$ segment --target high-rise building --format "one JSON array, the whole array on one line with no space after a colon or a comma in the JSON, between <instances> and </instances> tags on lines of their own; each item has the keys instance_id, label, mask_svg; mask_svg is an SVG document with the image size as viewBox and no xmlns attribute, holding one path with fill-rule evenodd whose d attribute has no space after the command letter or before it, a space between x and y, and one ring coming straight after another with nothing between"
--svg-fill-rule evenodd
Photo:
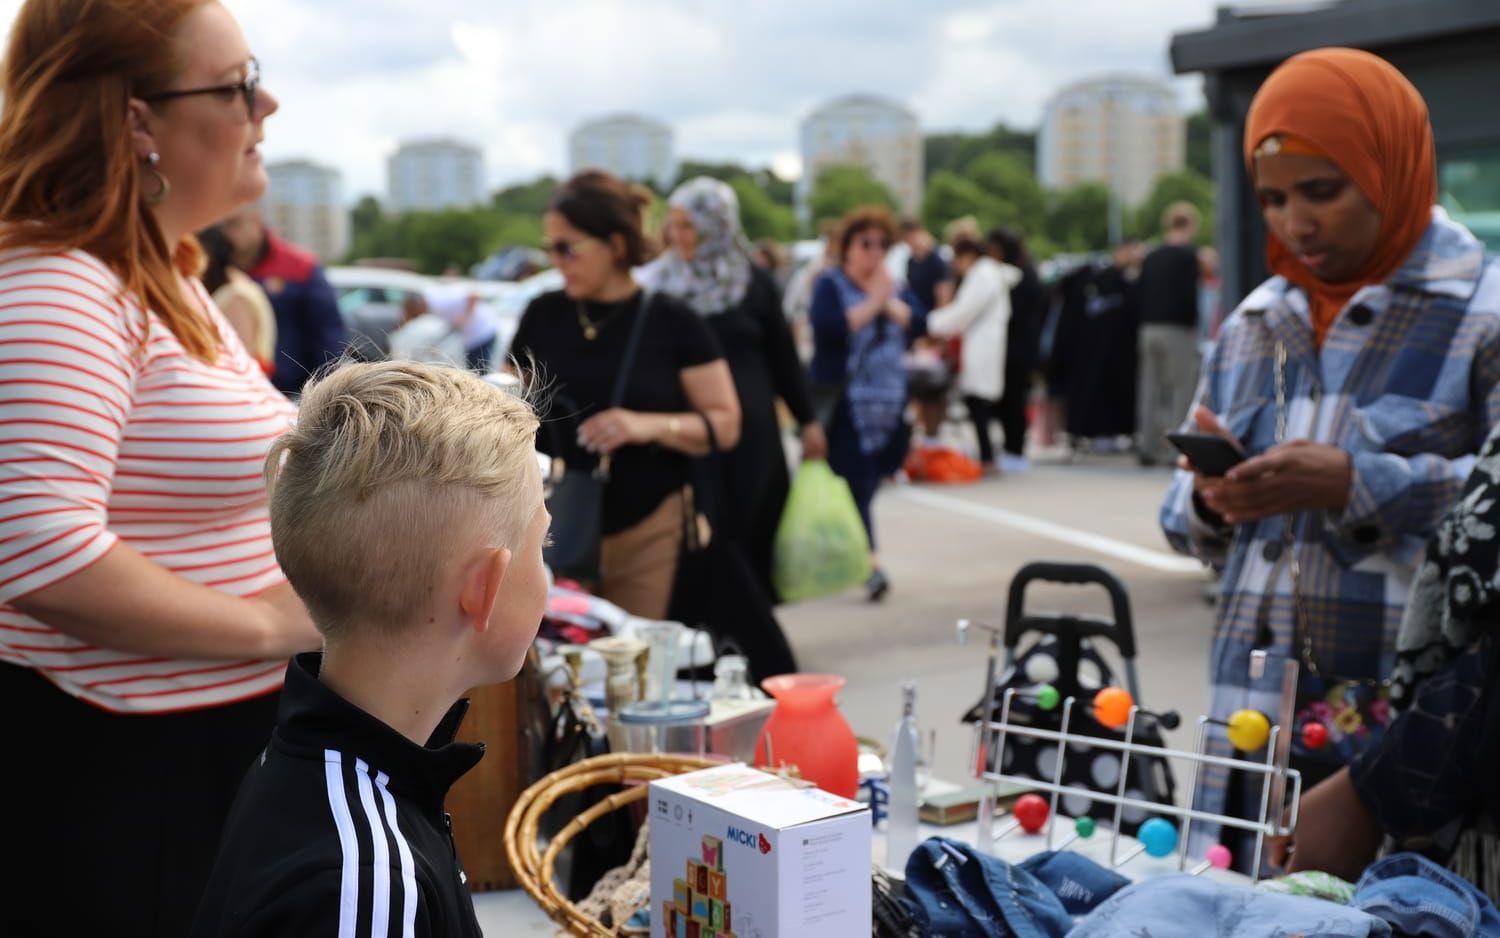
<instances>
[{"instance_id":1,"label":"high-rise building","mask_svg":"<svg viewBox=\"0 0 1500 938\"><path fill-rule=\"evenodd\" d=\"M676 180L677 166L673 150L673 130L665 124L643 116L620 114L598 118L579 125L569 137L570 171L575 173L587 169L601 169L619 177L638 182L652 182L664 189Z\"/></svg>"},{"instance_id":2,"label":"high-rise building","mask_svg":"<svg viewBox=\"0 0 1500 938\"><path fill-rule=\"evenodd\" d=\"M806 219L812 187L820 171L832 165L860 165L891 190L903 212L913 214L920 210L923 180L923 142L917 118L910 110L895 102L874 96L859 94L836 99L818 108L804 120L801 126L801 144L803 171L796 190L798 214Z\"/></svg>"},{"instance_id":3,"label":"high-rise building","mask_svg":"<svg viewBox=\"0 0 1500 938\"><path fill-rule=\"evenodd\" d=\"M477 146L449 138L405 141L388 160L389 209L397 213L472 208L483 204L486 198L483 153Z\"/></svg>"},{"instance_id":4,"label":"high-rise building","mask_svg":"<svg viewBox=\"0 0 1500 938\"><path fill-rule=\"evenodd\" d=\"M1185 160L1185 122L1174 90L1165 82L1149 78L1126 76L1106 76L1070 85L1054 95L1047 104L1038 139L1038 163L1040 182L1049 189L1060 189L1086 182L1100 182L1110 187L1122 204L1136 205L1146 200L1159 176L1183 168Z\"/></svg>"},{"instance_id":5,"label":"high-rise building","mask_svg":"<svg viewBox=\"0 0 1500 938\"><path fill-rule=\"evenodd\" d=\"M305 160L286 160L266 164L269 186L261 204L262 212L267 223L282 237L311 250L327 263L336 263L349 251L350 223L348 211L343 203L341 174L337 170L321 166Z\"/></svg>"}]
</instances>

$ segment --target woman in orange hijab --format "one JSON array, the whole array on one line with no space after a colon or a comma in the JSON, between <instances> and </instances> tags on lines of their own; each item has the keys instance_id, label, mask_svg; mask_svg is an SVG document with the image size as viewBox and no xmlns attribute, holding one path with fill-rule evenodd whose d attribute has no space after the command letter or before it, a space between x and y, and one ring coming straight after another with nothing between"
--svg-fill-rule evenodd
<instances>
[{"instance_id":1,"label":"woman in orange hijab","mask_svg":"<svg viewBox=\"0 0 1500 938\"><path fill-rule=\"evenodd\" d=\"M1277 713L1281 672L1251 680L1250 653L1261 648L1301 663L1293 759L1308 786L1360 757L1382 733L1392 705L1381 683L1394 665L1395 640L1417 559L1475 464L1475 454L1500 416L1500 266L1489 266L1478 239L1437 209L1434 144L1426 107L1418 91L1392 65L1365 51L1324 48L1287 59L1264 83L1248 111L1243 153L1269 230L1268 263L1275 275L1243 299L1209 355L1191 424L1199 431L1228 437L1246 458L1222 476L1210 477L1184 461L1162 508L1162 525L1172 545L1224 570L1212 655L1212 714L1222 720L1241 707ZM1257 785L1237 786L1221 771L1209 775L1199 806L1240 813L1260 791Z\"/></svg>"}]
</instances>

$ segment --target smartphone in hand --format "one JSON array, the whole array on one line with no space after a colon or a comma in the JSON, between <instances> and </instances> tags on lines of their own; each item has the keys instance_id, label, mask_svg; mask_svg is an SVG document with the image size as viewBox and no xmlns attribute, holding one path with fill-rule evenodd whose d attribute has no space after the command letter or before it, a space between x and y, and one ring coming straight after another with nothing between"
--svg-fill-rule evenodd
<instances>
[{"instance_id":1,"label":"smartphone in hand","mask_svg":"<svg viewBox=\"0 0 1500 938\"><path fill-rule=\"evenodd\" d=\"M1166 434L1166 439L1187 458L1195 470L1205 476L1214 477L1222 476L1247 458L1242 448L1232 440L1217 434L1197 432L1176 432Z\"/></svg>"}]
</instances>

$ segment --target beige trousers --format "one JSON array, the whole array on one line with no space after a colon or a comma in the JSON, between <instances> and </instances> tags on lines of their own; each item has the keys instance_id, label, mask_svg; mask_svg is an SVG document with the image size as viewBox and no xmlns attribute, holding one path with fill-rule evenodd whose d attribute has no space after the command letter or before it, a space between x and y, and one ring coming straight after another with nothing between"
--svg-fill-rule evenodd
<instances>
[{"instance_id":1,"label":"beige trousers","mask_svg":"<svg viewBox=\"0 0 1500 938\"><path fill-rule=\"evenodd\" d=\"M639 617L658 620L666 618L670 603L683 540L684 509L688 502L685 492L673 492L649 516L630 528L603 538L601 548L601 580L599 591L602 597Z\"/></svg>"}]
</instances>

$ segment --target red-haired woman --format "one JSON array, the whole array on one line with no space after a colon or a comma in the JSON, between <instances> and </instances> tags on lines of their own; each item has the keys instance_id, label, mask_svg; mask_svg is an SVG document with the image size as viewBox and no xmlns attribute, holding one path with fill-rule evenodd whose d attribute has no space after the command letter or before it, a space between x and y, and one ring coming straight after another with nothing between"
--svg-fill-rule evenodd
<instances>
[{"instance_id":1,"label":"red-haired woman","mask_svg":"<svg viewBox=\"0 0 1500 938\"><path fill-rule=\"evenodd\" d=\"M295 412L272 387L194 277L201 258L191 234L262 195L267 181L256 147L277 101L258 85L258 68L235 21L223 6L202 0L27 0L13 26L4 64L0 144L0 650L0 693L7 764L0 781L5 813L0 934L185 934L212 861L218 834L241 777L269 736L287 656L319 643L307 614L282 577L271 550L262 469L267 449Z\"/></svg>"}]
</instances>

